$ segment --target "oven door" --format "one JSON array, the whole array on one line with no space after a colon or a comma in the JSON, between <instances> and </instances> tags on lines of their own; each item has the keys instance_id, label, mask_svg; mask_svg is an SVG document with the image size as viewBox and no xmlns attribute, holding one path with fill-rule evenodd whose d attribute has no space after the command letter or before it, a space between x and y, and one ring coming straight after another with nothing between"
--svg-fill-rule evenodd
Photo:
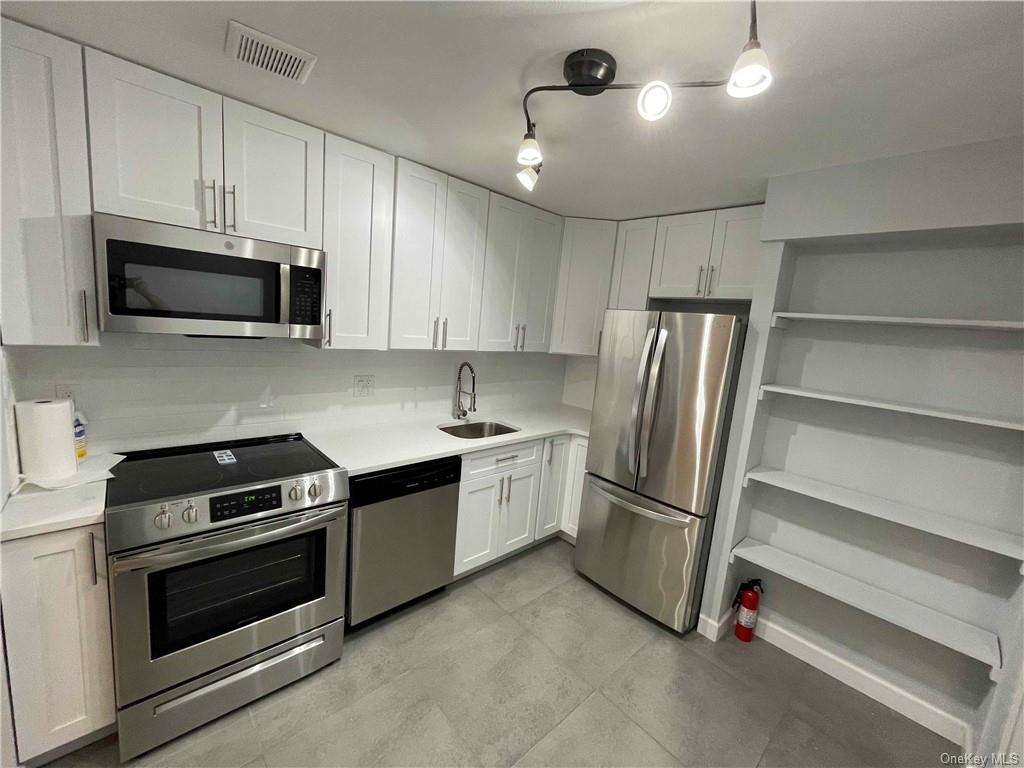
<instances>
[{"instance_id":1,"label":"oven door","mask_svg":"<svg viewBox=\"0 0 1024 768\"><path fill-rule=\"evenodd\" d=\"M109 557L117 698L119 708L343 617L348 512L345 504L294 514L220 533L174 542L141 552L121 554Z\"/></svg>"}]
</instances>

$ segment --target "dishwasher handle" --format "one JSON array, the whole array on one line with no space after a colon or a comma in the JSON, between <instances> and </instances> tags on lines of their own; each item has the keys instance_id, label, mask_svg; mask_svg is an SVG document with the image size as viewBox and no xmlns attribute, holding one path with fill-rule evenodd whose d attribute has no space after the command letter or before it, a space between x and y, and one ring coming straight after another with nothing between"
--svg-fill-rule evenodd
<instances>
[{"instance_id":1,"label":"dishwasher handle","mask_svg":"<svg viewBox=\"0 0 1024 768\"><path fill-rule=\"evenodd\" d=\"M365 506L382 501L431 490L442 486L459 483L461 478L461 457L455 456L443 459L428 461L356 476L350 480L350 502L353 508Z\"/></svg>"}]
</instances>

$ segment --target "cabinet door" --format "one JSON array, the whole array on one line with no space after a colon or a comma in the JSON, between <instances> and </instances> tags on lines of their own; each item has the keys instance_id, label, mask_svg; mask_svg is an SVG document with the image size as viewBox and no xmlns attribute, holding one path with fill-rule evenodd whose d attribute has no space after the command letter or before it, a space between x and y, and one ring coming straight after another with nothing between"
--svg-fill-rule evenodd
<instances>
[{"instance_id":1,"label":"cabinet door","mask_svg":"<svg viewBox=\"0 0 1024 768\"><path fill-rule=\"evenodd\" d=\"M248 237L316 249L323 247L324 131L231 99L224 99L224 161L226 225L228 231Z\"/></svg>"},{"instance_id":2,"label":"cabinet door","mask_svg":"<svg viewBox=\"0 0 1024 768\"><path fill-rule=\"evenodd\" d=\"M215 191L223 181L222 96L91 49L86 49L86 69L94 209L103 212L196 228L224 231L224 213Z\"/></svg>"},{"instance_id":3,"label":"cabinet door","mask_svg":"<svg viewBox=\"0 0 1024 768\"><path fill-rule=\"evenodd\" d=\"M327 255L325 302L327 317L327 335L323 346L336 349L387 349L390 299L391 251L393 215L394 157L336 136L327 135L325 149L324 222L324 249Z\"/></svg>"},{"instance_id":4,"label":"cabinet door","mask_svg":"<svg viewBox=\"0 0 1024 768\"><path fill-rule=\"evenodd\" d=\"M399 157L397 164L394 249L392 274L390 347L394 349L432 349L440 345L438 308L440 297L442 256L446 213L447 175Z\"/></svg>"},{"instance_id":5,"label":"cabinet door","mask_svg":"<svg viewBox=\"0 0 1024 768\"><path fill-rule=\"evenodd\" d=\"M716 211L716 216L708 282L706 296L717 298L747 299L752 298L763 246L760 235L764 205L755 205Z\"/></svg>"},{"instance_id":6,"label":"cabinet door","mask_svg":"<svg viewBox=\"0 0 1024 768\"><path fill-rule=\"evenodd\" d=\"M528 206L492 192L490 198L480 328L479 349L489 351L513 351L518 347L519 331L526 306L526 275L529 267L525 250L529 225L527 218Z\"/></svg>"},{"instance_id":7,"label":"cabinet door","mask_svg":"<svg viewBox=\"0 0 1024 768\"><path fill-rule=\"evenodd\" d=\"M455 554L454 575L459 574L489 562L499 555L499 505L503 502L506 476L501 475L460 483L460 489Z\"/></svg>"},{"instance_id":8,"label":"cabinet door","mask_svg":"<svg viewBox=\"0 0 1024 768\"><path fill-rule=\"evenodd\" d=\"M27 760L109 725L115 718L111 643L102 524L3 542L4 619L14 715L20 762Z\"/></svg>"},{"instance_id":9,"label":"cabinet door","mask_svg":"<svg viewBox=\"0 0 1024 768\"><path fill-rule=\"evenodd\" d=\"M653 218L619 222L611 287L608 307L614 309L646 310L655 244L658 220Z\"/></svg>"},{"instance_id":10,"label":"cabinet door","mask_svg":"<svg viewBox=\"0 0 1024 768\"><path fill-rule=\"evenodd\" d=\"M524 275L526 279L525 312L518 317L525 327L520 345L520 351L547 352L550 346L562 239L562 217L531 207L528 211L528 237L527 242L528 268Z\"/></svg>"},{"instance_id":11,"label":"cabinet door","mask_svg":"<svg viewBox=\"0 0 1024 768\"><path fill-rule=\"evenodd\" d=\"M649 287L649 296L657 298L683 298L703 295L707 279L708 265L714 231L715 211L707 211L658 218L654 256Z\"/></svg>"},{"instance_id":12,"label":"cabinet door","mask_svg":"<svg viewBox=\"0 0 1024 768\"><path fill-rule=\"evenodd\" d=\"M534 465L509 472L505 477L504 501L500 509L500 539L499 546L500 554L511 552L532 542L535 537L536 522L541 474L541 465Z\"/></svg>"},{"instance_id":13,"label":"cabinet door","mask_svg":"<svg viewBox=\"0 0 1024 768\"><path fill-rule=\"evenodd\" d=\"M2 25L2 199L2 258L1 262L3 344L70 345L98 343L85 112L85 95L80 46L3 18Z\"/></svg>"},{"instance_id":14,"label":"cabinet door","mask_svg":"<svg viewBox=\"0 0 1024 768\"><path fill-rule=\"evenodd\" d=\"M569 465L567 474L564 515L562 521L562 530L574 537L577 535L578 525L586 468L586 459L588 443L585 439L573 437L571 441L568 461Z\"/></svg>"},{"instance_id":15,"label":"cabinet door","mask_svg":"<svg viewBox=\"0 0 1024 768\"><path fill-rule=\"evenodd\" d=\"M486 240L489 193L486 189L449 177L448 182L441 279L441 292L438 312L442 324L440 348L456 350L476 350L478 342Z\"/></svg>"},{"instance_id":16,"label":"cabinet door","mask_svg":"<svg viewBox=\"0 0 1024 768\"><path fill-rule=\"evenodd\" d=\"M540 538L558 531L561 524L563 503L568 465L568 452L570 441L568 435L548 439L545 443L545 452L542 472L535 537Z\"/></svg>"},{"instance_id":17,"label":"cabinet door","mask_svg":"<svg viewBox=\"0 0 1024 768\"><path fill-rule=\"evenodd\" d=\"M596 355L608 297L615 248L616 222L570 218L565 220L551 346L551 353Z\"/></svg>"}]
</instances>

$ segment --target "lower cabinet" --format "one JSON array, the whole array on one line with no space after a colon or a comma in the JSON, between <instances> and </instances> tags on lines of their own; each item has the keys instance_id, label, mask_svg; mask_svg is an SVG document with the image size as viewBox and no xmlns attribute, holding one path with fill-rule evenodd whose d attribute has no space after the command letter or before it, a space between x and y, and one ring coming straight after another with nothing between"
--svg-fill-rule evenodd
<instances>
[{"instance_id":1,"label":"lower cabinet","mask_svg":"<svg viewBox=\"0 0 1024 768\"><path fill-rule=\"evenodd\" d=\"M103 525L96 525L6 541L2 545L3 620L18 756L21 763L110 725L116 719Z\"/></svg>"},{"instance_id":2,"label":"lower cabinet","mask_svg":"<svg viewBox=\"0 0 1024 768\"><path fill-rule=\"evenodd\" d=\"M583 488L586 470L586 460L588 444L588 439L574 436L570 442L567 460L565 499L561 520L561 530L575 538L577 534Z\"/></svg>"},{"instance_id":3,"label":"lower cabinet","mask_svg":"<svg viewBox=\"0 0 1024 768\"><path fill-rule=\"evenodd\" d=\"M567 485L567 475L570 440L568 434L546 439L544 446L541 484L535 535L538 539L556 532L560 529L562 520L562 511L565 504L565 493Z\"/></svg>"}]
</instances>

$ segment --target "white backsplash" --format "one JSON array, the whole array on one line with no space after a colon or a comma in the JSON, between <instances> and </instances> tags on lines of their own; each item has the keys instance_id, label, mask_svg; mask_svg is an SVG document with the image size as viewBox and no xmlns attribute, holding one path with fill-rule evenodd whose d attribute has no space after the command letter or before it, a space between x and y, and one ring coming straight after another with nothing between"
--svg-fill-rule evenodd
<instances>
[{"instance_id":1,"label":"white backsplash","mask_svg":"<svg viewBox=\"0 0 1024 768\"><path fill-rule=\"evenodd\" d=\"M123 450L296 431L350 427L425 416L449 420L456 368L465 359L476 367L479 418L507 407L552 406L561 403L565 386L565 357L550 354L416 351L321 351L291 340L196 339L176 336L104 334L100 348L6 347L16 399L53 397L57 386L72 389L77 407L88 417L90 451ZM355 396L354 376L371 376L372 395Z\"/></svg>"},{"instance_id":2,"label":"white backsplash","mask_svg":"<svg viewBox=\"0 0 1024 768\"><path fill-rule=\"evenodd\" d=\"M592 407L595 390L598 358L594 356L566 356L564 384L562 399L565 404L590 410Z\"/></svg>"}]
</instances>

